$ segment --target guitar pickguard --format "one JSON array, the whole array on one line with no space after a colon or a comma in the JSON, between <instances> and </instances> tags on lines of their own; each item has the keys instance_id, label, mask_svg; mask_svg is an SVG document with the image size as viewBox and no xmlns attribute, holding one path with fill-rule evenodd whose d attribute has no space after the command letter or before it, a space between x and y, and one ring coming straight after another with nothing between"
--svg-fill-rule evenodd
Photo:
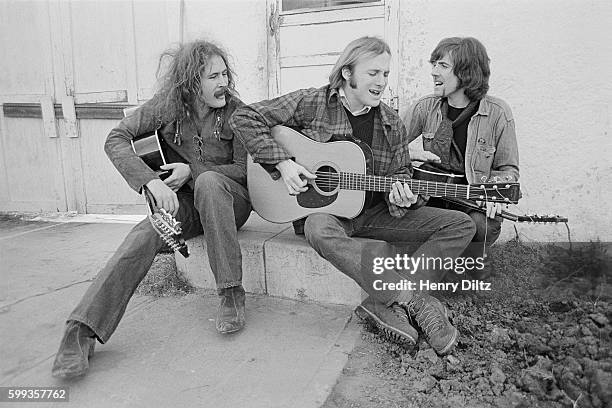
<instances>
[{"instance_id":1,"label":"guitar pickguard","mask_svg":"<svg viewBox=\"0 0 612 408\"><path fill-rule=\"evenodd\" d=\"M305 192L297 195L297 201L300 206L304 208L322 208L327 206L333 203L337 199L338 195L337 193L332 195L325 196L318 193L315 189L311 187Z\"/></svg>"}]
</instances>

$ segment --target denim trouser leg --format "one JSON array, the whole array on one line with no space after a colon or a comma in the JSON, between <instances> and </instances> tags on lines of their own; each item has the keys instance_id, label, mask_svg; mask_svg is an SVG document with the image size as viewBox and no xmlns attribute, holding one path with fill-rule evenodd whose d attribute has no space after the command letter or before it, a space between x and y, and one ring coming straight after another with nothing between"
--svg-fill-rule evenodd
<instances>
[{"instance_id":1,"label":"denim trouser leg","mask_svg":"<svg viewBox=\"0 0 612 408\"><path fill-rule=\"evenodd\" d=\"M246 188L233 180L219 173L210 171L200 174L195 183L195 194L194 199L195 207L199 213L207 248L208 257L218 290L225 288L241 285L242 281L242 257L236 231L247 221L251 211L251 207Z\"/></svg>"},{"instance_id":2,"label":"denim trouser leg","mask_svg":"<svg viewBox=\"0 0 612 408\"><path fill-rule=\"evenodd\" d=\"M84 323L92 329L102 343L106 342L116 328L125 311L129 300L140 282L146 275L157 253L162 248L162 241L151 225L147 218L134 227L117 250L97 276L77 306L71 314L68 320L74 320Z\"/></svg>"},{"instance_id":3,"label":"denim trouser leg","mask_svg":"<svg viewBox=\"0 0 612 408\"><path fill-rule=\"evenodd\" d=\"M476 226L476 232L471 244L466 249L462 256L475 258L482 257L487 253L488 253L491 246L498 238L501 232L501 227L503 219L499 216L497 216L493 219L487 217L486 214L476 211L465 211L472 219Z\"/></svg>"},{"instance_id":4,"label":"denim trouser leg","mask_svg":"<svg viewBox=\"0 0 612 408\"><path fill-rule=\"evenodd\" d=\"M163 242L151 225L147 218L133 228L115 253L100 272L68 319L82 322L91 328L102 343L106 342L115 330L125 311L128 303L138 285L146 275L156 255L163 246ZM203 232L202 224L206 225L208 233L207 242L211 267L217 283L221 287L227 287L227 283L240 283L242 273L240 260L228 262L219 262L218 257L226 253L235 256L236 248L240 254L236 231L245 222L250 213L250 205L245 187L217 173L207 172L213 175L204 177L196 190L198 210L194 204L194 194L178 192L180 206L176 219L181 222L185 239L189 239ZM207 214L200 223L200 214ZM215 227L221 230L211 232ZM218 246L226 247L219 251ZM210 187L211 191L202 190ZM222 216L215 216L222 212Z\"/></svg>"},{"instance_id":5,"label":"denim trouser leg","mask_svg":"<svg viewBox=\"0 0 612 408\"><path fill-rule=\"evenodd\" d=\"M501 232L501 227L503 220L502 216L497 216L493 219L486 217L486 214L455 203L451 203L442 199L433 198L429 201L428 206L447 209L455 210L463 212L469 215L476 226L476 232L470 245L463 252L462 256L474 258L483 257L484 254L487 253L490 247L498 238Z\"/></svg>"},{"instance_id":6,"label":"denim trouser leg","mask_svg":"<svg viewBox=\"0 0 612 408\"><path fill-rule=\"evenodd\" d=\"M313 214L308 217L304 227L306 239L315 250L342 272L354 280L369 294L379 301L388 304L394 303L402 292L403 300L412 296L410 291L377 290L372 286L375 280L386 282L399 282L403 279L416 282L420 279L439 280L442 272L423 268L417 269L413 275L400 273L393 269L386 269L380 274L373 274L372 267L372 257L393 257L399 250L391 244L419 243L413 256L436 257L457 257L463 252L475 233L475 227L470 217L461 212L425 207L409 212L402 218L395 218L389 214L386 204L381 203L352 220L342 219L326 214ZM378 241L370 242L357 240L353 237L371 238Z\"/></svg>"}]
</instances>

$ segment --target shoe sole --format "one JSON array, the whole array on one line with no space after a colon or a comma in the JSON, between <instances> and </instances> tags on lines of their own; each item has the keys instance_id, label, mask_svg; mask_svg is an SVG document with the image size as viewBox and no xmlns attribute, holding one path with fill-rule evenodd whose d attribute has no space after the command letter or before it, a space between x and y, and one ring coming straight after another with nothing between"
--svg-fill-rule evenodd
<instances>
[{"instance_id":1,"label":"shoe sole","mask_svg":"<svg viewBox=\"0 0 612 408\"><path fill-rule=\"evenodd\" d=\"M227 330L223 330L223 331L218 328L216 328L217 332L221 334L228 334L235 333L243 329L246 326L242 325L244 326L236 328L235 329Z\"/></svg>"},{"instance_id":2,"label":"shoe sole","mask_svg":"<svg viewBox=\"0 0 612 408\"><path fill-rule=\"evenodd\" d=\"M361 320L369 320L373 321L377 328L382 331L386 338L398 343L405 344L407 343L412 345L416 344L416 339L407 333L403 332L392 326L387 324L380 319L375 315L371 313L366 309L360 305L355 309L355 313Z\"/></svg>"}]
</instances>

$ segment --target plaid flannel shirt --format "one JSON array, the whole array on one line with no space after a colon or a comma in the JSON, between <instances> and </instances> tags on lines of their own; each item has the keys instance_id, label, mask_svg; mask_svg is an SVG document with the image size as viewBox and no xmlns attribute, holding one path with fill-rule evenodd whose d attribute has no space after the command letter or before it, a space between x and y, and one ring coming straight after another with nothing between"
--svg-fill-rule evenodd
<instances>
[{"instance_id":1,"label":"plaid flannel shirt","mask_svg":"<svg viewBox=\"0 0 612 408\"><path fill-rule=\"evenodd\" d=\"M229 122L234 134L243 142L246 149L252 156L255 163L274 165L291 157L271 136L270 128L277 125L282 125L299 129L306 136L318 142L326 142L332 140L350 140L353 136L352 129L340 100L338 89L332 89L327 85L323 87L298 90L271 100L264 101L237 108ZM382 102L375 116L372 146L374 164L373 173L379 176L400 176L411 177L412 171L408 150L407 133L406 128L396 112ZM389 203L388 194L384 194L391 216L402 217L408 209Z\"/></svg>"}]
</instances>

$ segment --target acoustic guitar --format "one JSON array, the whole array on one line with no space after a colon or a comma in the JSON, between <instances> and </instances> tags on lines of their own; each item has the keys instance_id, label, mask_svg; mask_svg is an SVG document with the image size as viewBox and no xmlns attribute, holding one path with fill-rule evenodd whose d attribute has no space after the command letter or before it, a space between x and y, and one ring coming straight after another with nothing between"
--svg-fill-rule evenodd
<instances>
[{"instance_id":1,"label":"acoustic guitar","mask_svg":"<svg viewBox=\"0 0 612 408\"><path fill-rule=\"evenodd\" d=\"M154 229L162 239L172 250L181 254L186 258L189 257L189 250L183 237L181 225L173 216L164 209L158 207L154 197L146 186L143 186L142 193L145 198L149 212L148 218ZM170 175L170 171L162 170L160 167L167 164L163 151L160 138L157 131L132 140L132 147L134 151L151 169L155 171L162 180L166 178Z\"/></svg>"},{"instance_id":2,"label":"acoustic guitar","mask_svg":"<svg viewBox=\"0 0 612 408\"><path fill-rule=\"evenodd\" d=\"M393 183L399 181L408 184L413 193L438 197L450 197L507 203L518 203L520 191L518 183L488 183L465 185L406 179L395 176L373 176L367 163L371 163L372 152L366 146L347 141L340 141L324 143L314 141L294 130L283 126L276 126L271 129L272 137L300 164L316 175L316 179L308 181L308 190L295 196L289 195L282 179L274 180L262 166L254 163L250 157L247 163L247 178L250 197L254 210L263 218L271 222L282 223L290 222L307 216L316 212L324 212L341 217L354 218L361 212L366 201L366 192L389 192Z\"/></svg>"}]
</instances>

